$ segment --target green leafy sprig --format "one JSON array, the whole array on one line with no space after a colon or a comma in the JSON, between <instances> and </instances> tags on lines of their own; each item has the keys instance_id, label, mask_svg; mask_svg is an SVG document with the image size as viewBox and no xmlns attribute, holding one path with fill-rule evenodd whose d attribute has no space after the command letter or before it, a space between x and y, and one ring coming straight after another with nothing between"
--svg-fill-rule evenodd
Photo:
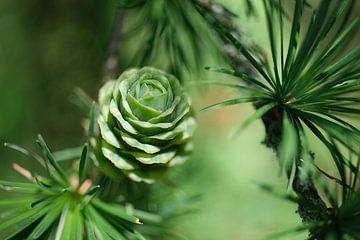
<instances>
[{"instance_id":1,"label":"green leafy sprig","mask_svg":"<svg viewBox=\"0 0 360 240\"><path fill-rule=\"evenodd\" d=\"M322 1L316 10L312 10L311 20L308 26L304 29L301 23L306 1L300 0L295 2L293 15L291 33L289 37L289 45L285 49L284 32L285 19L282 12L277 11L273 1L263 0L269 32L272 64L265 62L260 62L242 42L238 41L226 27L216 18L199 8L199 10L218 32L228 39L249 62L260 77L256 79L245 72L220 68L207 68L210 70L239 77L244 82L252 84L246 86L236 83L220 83L218 84L240 89L247 96L215 104L203 110L208 110L248 102L257 103L260 107L249 118L239 125L236 132L240 131L250 123L270 112L283 122L282 144L278 143L280 160L281 165L286 169L291 169L297 154L304 144L305 128L309 129L323 142L330 152L333 152L333 145L330 141L331 137L356 153L359 153L360 131L355 127L341 118L359 116L359 101L357 97L360 91L359 78L360 70L358 66L360 55L359 46L346 52L347 42L359 28L360 20L358 16L348 24L349 18L345 16L342 21L343 14L349 14L348 8L350 1ZM300 31L304 33L304 37L300 38ZM280 8L284 1L278 1ZM337 33L333 36L331 32Z\"/></svg>"},{"instance_id":2,"label":"green leafy sprig","mask_svg":"<svg viewBox=\"0 0 360 240\"><path fill-rule=\"evenodd\" d=\"M359 70L356 66L358 59L357 48L348 51L348 44L359 28L358 17L351 22L350 14L355 1L322 1L316 10L306 1L296 1L293 16L289 15L283 11L284 1L264 1L264 6L269 32L272 63L264 61L236 36L236 31L230 25L223 22L220 17L201 5L197 6L199 11L226 41L231 43L238 51L238 55L245 57L252 67L248 72L236 66L244 62L231 59L234 70L222 68L207 68L214 71L232 75L241 79L242 83L217 82L209 83L238 89L244 93L245 97L233 99L204 108L205 111L227 106L249 102L253 103L257 109L255 113L238 126L238 132L255 120L261 118L265 126L266 132L265 144L277 151L280 160L280 164L289 177L289 184L303 200L298 202L298 212L303 221L319 228L324 225L318 223L325 221L326 204L320 196L314 183L310 170L314 164L314 159L310 151L308 140L305 131L307 127L325 144L333 157L336 153L333 138L348 148L357 155L359 151L359 130L347 122L343 117L358 117L359 100L355 97L359 94ZM355 168L351 162L342 162L337 158L333 158L339 173L342 177L346 177L346 167ZM307 6L312 13L312 20L307 29L301 28L302 16ZM292 22L292 29L289 39L289 47L285 49L285 42L284 27L288 17ZM299 230L310 229L310 239L317 234L314 228L301 226ZM330 69L334 69L330 74L326 74Z\"/></svg>"},{"instance_id":3,"label":"green leafy sprig","mask_svg":"<svg viewBox=\"0 0 360 240\"><path fill-rule=\"evenodd\" d=\"M78 169L70 172L64 171L57 161L55 157L51 152L40 134L37 142L38 142L43 154L42 158L36 155L36 159L41 160L46 170L47 175L46 177L32 173L18 165L14 164L14 169L29 180L29 183L6 181L0 181L0 186L2 190L24 194L19 197L8 199L0 200L0 208L8 208L0 215L0 233L1 239L140 239L145 239L142 235L134 229L134 225L141 224L139 218L136 217L122 205L115 203L111 203L101 200L97 195L100 185L94 185L92 180L86 177L86 167L89 157L89 144L87 143L83 146ZM95 108L93 104L90 114L90 122L88 130L88 137L91 138L94 127ZM29 153L29 151L10 145L24 153Z\"/></svg>"}]
</instances>

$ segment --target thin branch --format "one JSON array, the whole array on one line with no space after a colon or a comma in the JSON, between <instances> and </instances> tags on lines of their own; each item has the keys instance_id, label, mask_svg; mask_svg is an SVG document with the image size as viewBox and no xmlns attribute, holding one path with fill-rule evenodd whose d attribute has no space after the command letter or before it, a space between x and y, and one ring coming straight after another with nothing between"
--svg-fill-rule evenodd
<instances>
[{"instance_id":1,"label":"thin branch","mask_svg":"<svg viewBox=\"0 0 360 240\"><path fill-rule=\"evenodd\" d=\"M119 73L118 58L118 49L119 43L122 37L122 27L124 15L124 12L120 10L117 10L114 20L114 22L112 34L110 39L105 61L103 69L103 81L113 79L117 77Z\"/></svg>"}]
</instances>

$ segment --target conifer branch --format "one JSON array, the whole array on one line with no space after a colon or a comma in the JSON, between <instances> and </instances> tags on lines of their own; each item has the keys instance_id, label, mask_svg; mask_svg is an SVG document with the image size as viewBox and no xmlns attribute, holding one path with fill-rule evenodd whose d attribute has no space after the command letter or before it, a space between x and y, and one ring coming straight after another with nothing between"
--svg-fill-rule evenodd
<instances>
[{"instance_id":1,"label":"conifer branch","mask_svg":"<svg viewBox=\"0 0 360 240\"><path fill-rule=\"evenodd\" d=\"M303 205L299 203L297 211L304 223L308 223L321 220L324 218L322 213L326 211L326 206L324 202L321 198L312 180L310 175L306 181L301 181L300 176L302 164L300 156L297 158L295 163L296 167L294 179L292 186L295 192L306 202L317 207L315 210L307 205ZM209 0L192 0L199 11L210 24L214 24L207 17L209 15L219 23L241 42L244 42L248 49L252 49L253 53L260 62L265 62L266 60L265 54L253 43L245 41L243 33L235 27L232 21L233 14L228 10L222 6ZM282 112L276 108L274 108L266 113L261 118L266 130L266 136L264 142L265 145L273 149L278 155L278 151L281 140L282 132ZM244 72L256 79L260 77L257 72L253 69L245 58L237 49L232 46L227 38L220 34L222 40L224 44L224 54L228 57L229 63L234 69L235 71ZM256 109L263 107L267 102L253 103ZM247 80L246 84L250 84Z\"/></svg>"}]
</instances>

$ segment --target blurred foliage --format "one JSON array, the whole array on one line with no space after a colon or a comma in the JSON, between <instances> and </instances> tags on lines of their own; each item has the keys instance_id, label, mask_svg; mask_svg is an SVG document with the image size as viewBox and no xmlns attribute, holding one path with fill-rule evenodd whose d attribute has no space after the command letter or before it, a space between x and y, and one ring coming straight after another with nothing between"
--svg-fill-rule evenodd
<instances>
[{"instance_id":1,"label":"blurred foliage","mask_svg":"<svg viewBox=\"0 0 360 240\"><path fill-rule=\"evenodd\" d=\"M40 132L49 137L49 142L57 149L69 146L78 145L82 135L80 120L82 116L77 107L70 103L69 99L73 92L75 87L79 86L94 97L100 84L103 61L111 28L116 3L110 0L100 1L72 1L68 0L54 1L37 0L29 1L18 1L6 0L0 2L0 29L1 33L0 44L0 86L1 96L0 107L2 111L0 122L0 142L14 142L23 146L34 146L33 141L35 135ZM14 154L0 147L1 160L14 158Z\"/></svg>"},{"instance_id":2,"label":"blurred foliage","mask_svg":"<svg viewBox=\"0 0 360 240\"><path fill-rule=\"evenodd\" d=\"M122 41L119 48L119 53L120 63L123 68L138 66L145 66L150 65L167 71L173 74L183 81L191 79L195 81L204 76L203 67L214 63L224 65L226 60L232 64L234 59L238 60L237 67L242 70L246 69L250 72L249 65L244 57L240 55L234 47L222 36L217 35L209 26L206 21L197 11L199 8L203 8L215 15L219 20L236 34L237 39L248 47L261 58L262 56L257 53L261 50L253 41L249 40L237 26L233 24L233 20L239 16L233 10L234 1L184 0L180 1L176 0L117 0L119 8L126 11L123 24ZM244 7L246 14L242 10L242 15L259 15L255 10L258 4L247 0L235 4ZM230 3L228 8L221 3Z\"/></svg>"},{"instance_id":3,"label":"blurred foliage","mask_svg":"<svg viewBox=\"0 0 360 240\"><path fill-rule=\"evenodd\" d=\"M123 37L119 56L124 68L131 66L141 67L150 65L161 69L171 73L178 77L180 81L184 81L191 77L193 79L202 75L204 64L208 63L208 59L223 60L220 51L221 47L217 38L208 27L205 22L197 12L193 5L192 1L188 0L179 1L175 0L158 0L136 1L118 0L119 7L126 10L124 21Z\"/></svg>"},{"instance_id":4,"label":"blurred foliage","mask_svg":"<svg viewBox=\"0 0 360 240\"><path fill-rule=\"evenodd\" d=\"M0 5L0 108L2 112L0 118L0 142L15 142L20 145L34 149L33 140L38 132L43 133L55 150L61 148L78 145L83 135L80 119L83 117L78 108L69 101L75 87L79 86L94 99L101 84L102 67L112 26L116 2L111 0L100 1L62 0L57 1L37 0L28 1L10 0L1 0ZM249 105L241 107L219 110L217 114L209 113L198 114L200 128L196 140L194 157L180 169L173 172L174 178L182 179L178 184L183 192L175 194L192 193L199 193L203 196L201 210L176 223L176 227L184 229L184 233L192 240L245 239L262 239L271 233L298 225L300 221L295 212L295 207L258 190L252 184L255 180L280 185L285 179L279 179L278 172L273 153L260 144L264 137L264 129L260 123L255 124L246 129L241 136L234 141L229 141L225 136L230 127L252 111ZM222 2L236 13L240 12L237 22L251 38L264 48L270 49L267 42L263 11L258 11L256 18L245 19L246 9L242 7L243 1L223 0ZM2 180L7 174L13 179L18 178L8 171L11 162L19 159L19 155L0 147L0 160L3 164L0 173ZM221 94L218 90L213 94L199 95L194 98L197 110L216 100L223 100L218 96L238 96L238 92L225 92ZM120 67L129 66L130 53L145 39L139 39L139 42L125 42L119 49ZM205 51L206 65L215 65L212 61L224 62L218 59L209 60ZM287 237L283 239L303 239L305 235ZM260 1L253 1L254 7L258 7ZM321 153L319 158L325 159L326 153ZM192 169L203 169L195 174ZM316 152L326 152L317 147ZM25 161L24 166L33 165ZM148 207L139 202L138 206ZM167 61L166 55L160 55Z\"/></svg>"}]
</instances>

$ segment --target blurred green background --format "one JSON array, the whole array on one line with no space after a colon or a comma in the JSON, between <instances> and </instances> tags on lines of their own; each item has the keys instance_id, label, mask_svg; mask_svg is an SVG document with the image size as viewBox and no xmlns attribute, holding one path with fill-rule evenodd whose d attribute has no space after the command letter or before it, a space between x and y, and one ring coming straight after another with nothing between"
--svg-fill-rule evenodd
<instances>
[{"instance_id":1,"label":"blurred green background","mask_svg":"<svg viewBox=\"0 0 360 240\"><path fill-rule=\"evenodd\" d=\"M79 121L83 115L75 105L70 102L75 87L80 87L94 98L101 83L102 65L112 24L115 6L113 1L72 1L68 0L50 1L38 0L24 1L0 0L0 110L0 142L11 142L34 149L36 135L41 132L55 150L56 149L79 145L82 139L82 129ZM10 164L14 159L19 159L19 155L1 147L0 152L2 164L1 176L7 175Z\"/></svg>"},{"instance_id":2,"label":"blurred green background","mask_svg":"<svg viewBox=\"0 0 360 240\"><path fill-rule=\"evenodd\" d=\"M95 99L102 79L102 70L115 12L115 0L89 1L59 0L55 1L41 0L22 1L18 0L0 0L0 143L11 142L32 149L36 149L34 141L38 133L42 133L53 150L79 145L83 139L81 121L83 114L70 100L75 87L79 87ZM215 112L199 113L200 108L238 94L232 91L215 89L203 92L192 89L193 100L199 122L199 127L196 138L194 155L188 164L201 170L179 185L186 192L197 192L202 194L201 207L199 211L179 223L179 228L190 240L248 239L253 240L266 238L269 234L299 226L300 220L296 213L296 206L263 192L256 187L255 182L265 182L285 189L285 179L279 175L274 153L261 144L264 137L264 127L259 121L252 125L235 140L230 140L228 136L232 128L253 110L251 105L238 106L219 110ZM262 46L266 48L266 34L265 25L261 23L261 13L258 19L247 20L243 14L242 1L227 0L223 1L235 12L240 12L239 22L246 33ZM11 162L19 162L24 166L34 168L32 162L18 154L1 146L0 151L0 179L16 179L17 175L11 169ZM297 236L293 235L283 239L304 239L304 233ZM125 61L126 53L119 58ZM216 74L212 78L224 77Z\"/></svg>"}]
</instances>

